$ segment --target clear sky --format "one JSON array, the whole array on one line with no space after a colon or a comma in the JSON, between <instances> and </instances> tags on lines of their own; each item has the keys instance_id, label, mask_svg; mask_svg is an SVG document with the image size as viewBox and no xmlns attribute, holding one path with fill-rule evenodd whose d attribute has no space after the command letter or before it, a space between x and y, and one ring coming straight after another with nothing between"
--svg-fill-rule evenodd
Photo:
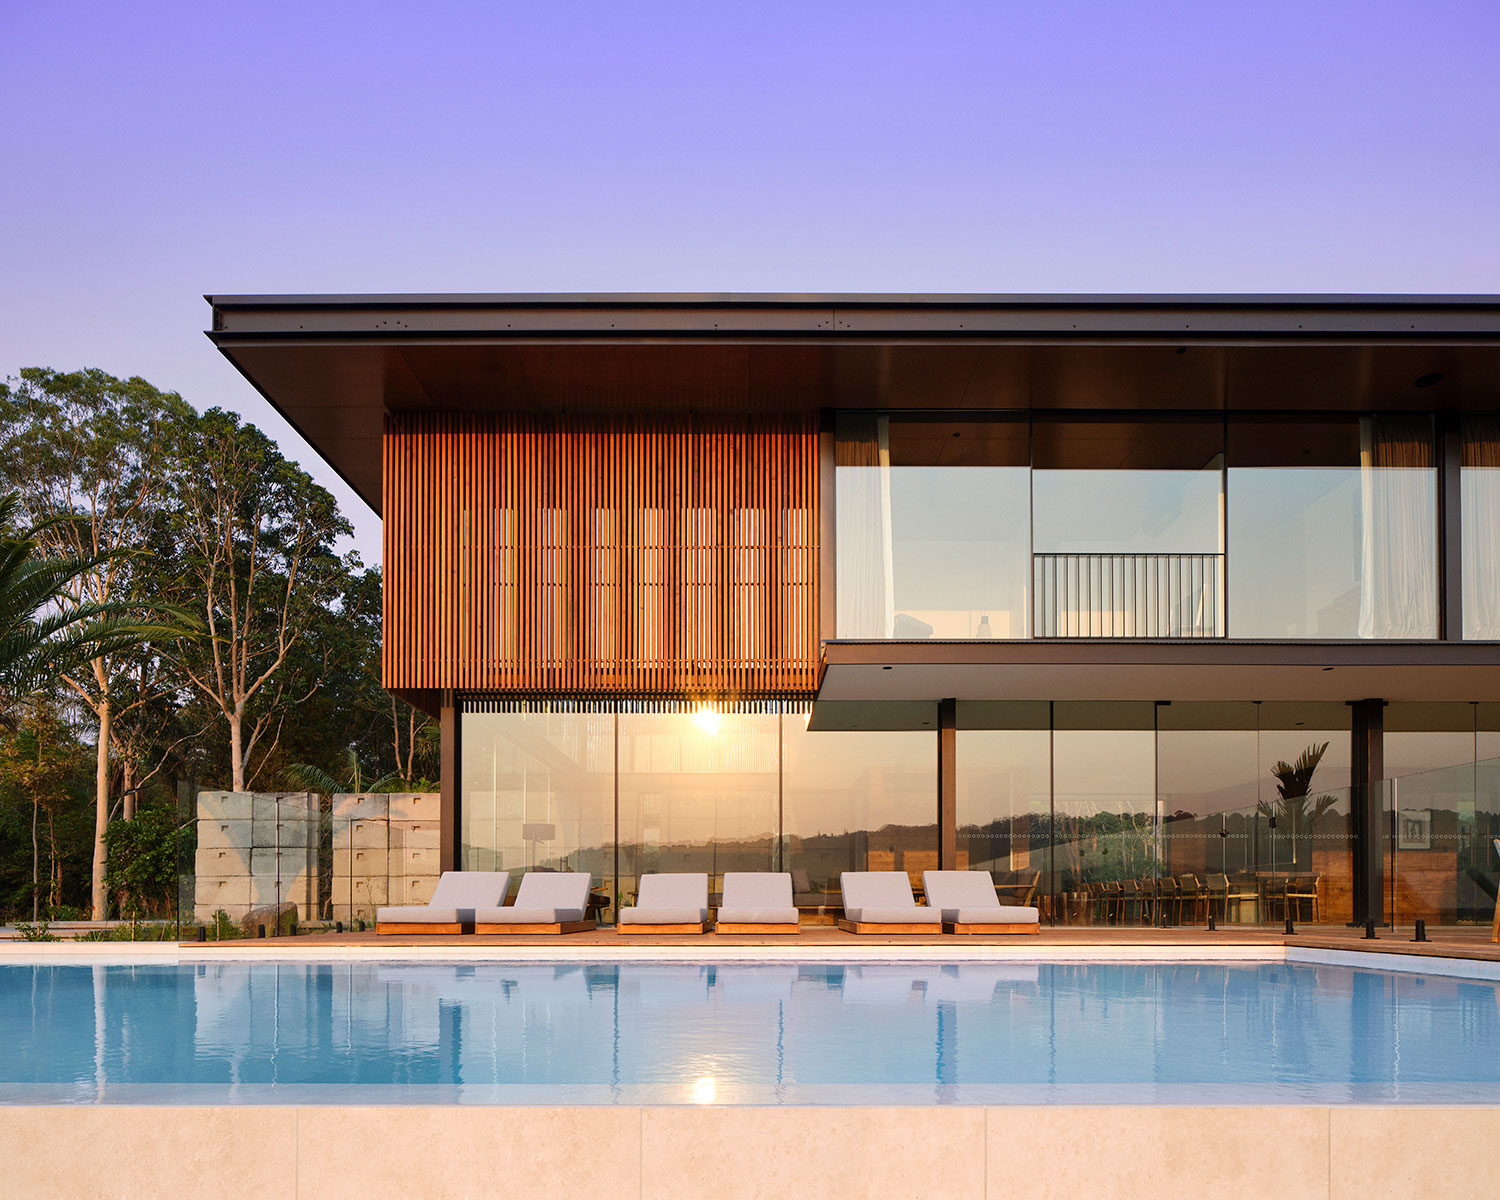
<instances>
[{"instance_id":1,"label":"clear sky","mask_svg":"<svg viewBox=\"0 0 1500 1200\"><path fill-rule=\"evenodd\" d=\"M206 292L519 291L1500 291L1500 11L1494 0L1379 0L898 3L365 3L154 4L0 0L0 374L28 365L99 367L246 413L339 494L366 560L379 559L378 523L203 338Z\"/></svg>"}]
</instances>

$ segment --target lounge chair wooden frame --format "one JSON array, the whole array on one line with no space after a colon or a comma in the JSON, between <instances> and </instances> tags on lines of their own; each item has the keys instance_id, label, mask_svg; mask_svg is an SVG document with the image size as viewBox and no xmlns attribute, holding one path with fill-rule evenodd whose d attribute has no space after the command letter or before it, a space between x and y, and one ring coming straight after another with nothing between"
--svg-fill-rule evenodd
<instances>
[{"instance_id":1,"label":"lounge chair wooden frame","mask_svg":"<svg viewBox=\"0 0 1500 1200\"><path fill-rule=\"evenodd\" d=\"M711 922L705 921L700 923L638 924L617 924L616 929L617 933L623 936L661 934L675 934L700 935L708 932Z\"/></svg>"},{"instance_id":2,"label":"lounge chair wooden frame","mask_svg":"<svg viewBox=\"0 0 1500 1200\"><path fill-rule=\"evenodd\" d=\"M561 935L595 930L598 924L593 918L584 920L550 923L475 923L473 933L480 935Z\"/></svg>"},{"instance_id":3,"label":"lounge chair wooden frame","mask_svg":"<svg viewBox=\"0 0 1500 1200\"><path fill-rule=\"evenodd\" d=\"M960 935L990 935L1013 936L1036 935L1040 934L1040 921L1021 923L943 923L942 928L945 933Z\"/></svg>"},{"instance_id":4,"label":"lounge chair wooden frame","mask_svg":"<svg viewBox=\"0 0 1500 1200\"><path fill-rule=\"evenodd\" d=\"M868 934L915 935L941 933L944 927L938 922L908 923L857 922L842 918L838 922L838 929L859 935Z\"/></svg>"},{"instance_id":5,"label":"lounge chair wooden frame","mask_svg":"<svg viewBox=\"0 0 1500 1200\"><path fill-rule=\"evenodd\" d=\"M737 935L743 934L760 935L797 935L800 931L800 923L781 922L775 923L718 922L715 926L715 933Z\"/></svg>"},{"instance_id":6,"label":"lounge chair wooden frame","mask_svg":"<svg viewBox=\"0 0 1500 1200\"><path fill-rule=\"evenodd\" d=\"M459 935L473 931L473 926L461 922L443 923L421 922L376 922L376 935L436 936L447 935Z\"/></svg>"}]
</instances>

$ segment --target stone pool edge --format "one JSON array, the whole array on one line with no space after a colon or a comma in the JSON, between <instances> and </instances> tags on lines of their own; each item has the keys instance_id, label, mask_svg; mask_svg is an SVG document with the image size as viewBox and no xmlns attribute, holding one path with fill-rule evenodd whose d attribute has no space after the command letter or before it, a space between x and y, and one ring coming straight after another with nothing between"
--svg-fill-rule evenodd
<instances>
[{"instance_id":1,"label":"stone pool edge","mask_svg":"<svg viewBox=\"0 0 1500 1200\"><path fill-rule=\"evenodd\" d=\"M49 964L104 965L201 965L251 962L560 964L605 962L712 963L819 962L832 963L1093 962L1225 962L1330 965L1500 981L1500 962L1484 959L1293 945L1065 946L953 945L846 945L807 947L792 945L645 945L641 946L493 945L458 946L298 945L292 940L269 939L200 948L190 943L0 943L0 966Z\"/></svg>"},{"instance_id":2,"label":"stone pool edge","mask_svg":"<svg viewBox=\"0 0 1500 1200\"><path fill-rule=\"evenodd\" d=\"M1039 1169L1045 1168L1048 1193L1099 1197L1172 1195L1189 1188L1195 1200L1282 1194L1365 1200L1371 1195L1482 1195L1492 1189L1491 1166L1483 1150L1500 1128L1500 1109L1475 1107L913 1107L781 1108L768 1107L510 1108L396 1107L17 1107L0 1109L0 1143L8 1146L6 1175L11 1194L146 1197L233 1188L234 1197L403 1198L503 1194L511 1200L580 1195L661 1200L710 1194L718 1200L770 1195L868 1195L953 1198L1035 1195Z\"/></svg>"}]
</instances>

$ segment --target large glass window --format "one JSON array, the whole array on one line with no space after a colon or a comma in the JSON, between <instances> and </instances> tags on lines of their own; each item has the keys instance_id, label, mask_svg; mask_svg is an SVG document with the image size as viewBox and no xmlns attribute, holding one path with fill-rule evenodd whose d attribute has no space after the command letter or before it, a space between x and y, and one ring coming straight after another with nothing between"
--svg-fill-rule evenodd
<instances>
[{"instance_id":1,"label":"large glass window","mask_svg":"<svg viewBox=\"0 0 1500 1200\"><path fill-rule=\"evenodd\" d=\"M991 871L1001 899L1027 905L1036 903L1049 868L1051 836L1051 755L1050 706L1046 703L963 703L958 706L956 804L958 858L970 868Z\"/></svg>"},{"instance_id":2,"label":"large glass window","mask_svg":"<svg viewBox=\"0 0 1500 1200\"><path fill-rule=\"evenodd\" d=\"M463 718L460 858L464 870L510 870L514 885L526 870L589 871L611 896L614 871L614 713L607 711L534 711L465 714Z\"/></svg>"},{"instance_id":3,"label":"large glass window","mask_svg":"<svg viewBox=\"0 0 1500 1200\"><path fill-rule=\"evenodd\" d=\"M1230 425L1228 503L1229 631L1232 636L1254 638L1433 638L1437 634L1436 476L1429 416L1384 416L1344 422L1238 423Z\"/></svg>"},{"instance_id":4,"label":"large glass window","mask_svg":"<svg viewBox=\"0 0 1500 1200\"><path fill-rule=\"evenodd\" d=\"M837 628L840 638L928 638L1025 637L1029 634L1027 592L1030 570L1027 427L1023 422L909 421L868 414L841 415L837 441L836 494L838 579Z\"/></svg>"},{"instance_id":5,"label":"large glass window","mask_svg":"<svg viewBox=\"0 0 1500 1200\"><path fill-rule=\"evenodd\" d=\"M796 890L829 894L836 904L841 871L905 870L919 886L922 871L938 867L936 808L937 785L936 712L932 705L928 728L915 728L909 719L890 720L881 704L819 705L819 718L839 724L839 729L809 729L809 719L790 715L783 719L783 791L784 869L793 872Z\"/></svg>"},{"instance_id":6,"label":"large glass window","mask_svg":"<svg viewBox=\"0 0 1500 1200\"><path fill-rule=\"evenodd\" d=\"M1469 416L1464 419L1461 467L1463 628L1464 638L1494 640L1500 639L1500 415Z\"/></svg>"},{"instance_id":7,"label":"large glass window","mask_svg":"<svg viewBox=\"0 0 1500 1200\"><path fill-rule=\"evenodd\" d=\"M1071 921L1099 919L1100 884L1153 877L1156 869L1156 800L1154 704L1125 702L1121 703L1058 703L1053 706L1053 768L1055 827L1051 888L1054 910L1060 919Z\"/></svg>"},{"instance_id":8,"label":"large glass window","mask_svg":"<svg viewBox=\"0 0 1500 1200\"><path fill-rule=\"evenodd\" d=\"M619 801L621 890L633 895L640 873L701 871L710 875L711 891L718 891L724 871L769 871L775 867L775 846L779 820L779 716L721 712L708 705L690 713L621 713L619 720Z\"/></svg>"},{"instance_id":9,"label":"large glass window","mask_svg":"<svg viewBox=\"0 0 1500 1200\"><path fill-rule=\"evenodd\" d=\"M1034 433L1033 507L1037 633L1042 636L1165 637L1214 636L1222 633L1223 563L1222 553L1223 431L1222 422L1088 421L1041 421Z\"/></svg>"}]
</instances>

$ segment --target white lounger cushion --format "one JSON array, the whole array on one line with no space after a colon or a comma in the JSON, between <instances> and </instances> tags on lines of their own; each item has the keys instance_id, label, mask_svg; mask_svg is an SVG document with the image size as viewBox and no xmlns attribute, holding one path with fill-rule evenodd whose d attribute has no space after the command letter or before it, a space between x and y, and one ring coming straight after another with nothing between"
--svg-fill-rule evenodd
<instances>
[{"instance_id":1,"label":"white lounger cushion","mask_svg":"<svg viewBox=\"0 0 1500 1200\"><path fill-rule=\"evenodd\" d=\"M907 907L897 907L891 908L870 906L859 908L851 908L846 905L844 910L846 920L859 923L906 924L941 924L944 916L940 910L914 905Z\"/></svg>"},{"instance_id":2,"label":"white lounger cushion","mask_svg":"<svg viewBox=\"0 0 1500 1200\"><path fill-rule=\"evenodd\" d=\"M436 885L431 899L427 906L396 906L377 909L377 923L460 923L473 922L476 908L501 906L509 888L509 872L444 872Z\"/></svg>"},{"instance_id":3,"label":"white lounger cushion","mask_svg":"<svg viewBox=\"0 0 1500 1200\"><path fill-rule=\"evenodd\" d=\"M473 909L441 908L430 905L378 907L376 917L379 924L456 924L473 921Z\"/></svg>"},{"instance_id":4,"label":"white lounger cushion","mask_svg":"<svg viewBox=\"0 0 1500 1200\"><path fill-rule=\"evenodd\" d=\"M708 908L671 908L665 907L644 909L638 906L621 909L619 920L620 924L635 925L694 924L708 921Z\"/></svg>"},{"instance_id":5,"label":"white lounger cushion","mask_svg":"<svg viewBox=\"0 0 1500 1200\"><path fill-rule=\"evenodd\" d=\"M799 924L800 918L797 908L729 908L721 906L717 911L716 919L721 924L781 924L794 925Z\"/></svg>"},{"instance_id":6,"label":"white lounger cushion","mask_svg":"<svg viewBox=\"0 0 1500 1200\"><path fill-rule=\"evenodd\" d=\"M985 907L974 908L964 907L940 910L943 920L950 923L964 924L1018 925L1039 923L1039 909L1028 906L1005 905L993 908Z\"/></svg>"},{"instance_id":7,"label":"white lounger cushion","mask_svg":"<svg viewBox=\"0 0 1500 1200\"><path fill-rule=\"evenodd\" d=\"M924 886L930 907L940 910L945 922L963 924L1030 924L1039 922L1039 911L1035 907L1000 904L991 875L986 871L928 870L923 873Z\"/></svg>"},{"instance_id":8,"label":"white lounger cushion","mask_svg":"<svg viewBox=\"0 0 1500 1200\"><path fill-rule=\"evenodd\" d=\"M716 916L719 923L740 924L799 924L799 914L793 902L792 880L790 873L756 872L726 872L723 881L722 903Z\"/></svg>"},{"instance_id":9,"label":"white lounger cushion","mask_svg":"<svg viewBox=\"0 0 1500 1200\"><path fill-rule=\"evenodd\" d=\"M940 910L916 906L908 876L903 871L885 872L843 872L840 877L846 920L859 923L939 924L943 919Z\"/></svg>"},{"instance_id":10,"label":"white lounger cushion","mask_svg":"<svg viewBox=\"0 0 1500 1200\"><path fill-rule=\"evenodd\" d=\"M639 881L636 905L620 912L619 921L623 924L681 924L700 923L708 920L708 876L704 873L665 873L642 875Z\"/></svg>"},{"instance_id":11,"label":"white lounger cushion","mask_svg":"<svg viewBox=\"0 0 1500 1200\"><path fill-rule=\"evenodd\" d=\"M475 922L485 924L552 924L584 920L592 876L586 872L529 872L522 878L514 906L475 909Z\"/></svg>"}]
</instances>

